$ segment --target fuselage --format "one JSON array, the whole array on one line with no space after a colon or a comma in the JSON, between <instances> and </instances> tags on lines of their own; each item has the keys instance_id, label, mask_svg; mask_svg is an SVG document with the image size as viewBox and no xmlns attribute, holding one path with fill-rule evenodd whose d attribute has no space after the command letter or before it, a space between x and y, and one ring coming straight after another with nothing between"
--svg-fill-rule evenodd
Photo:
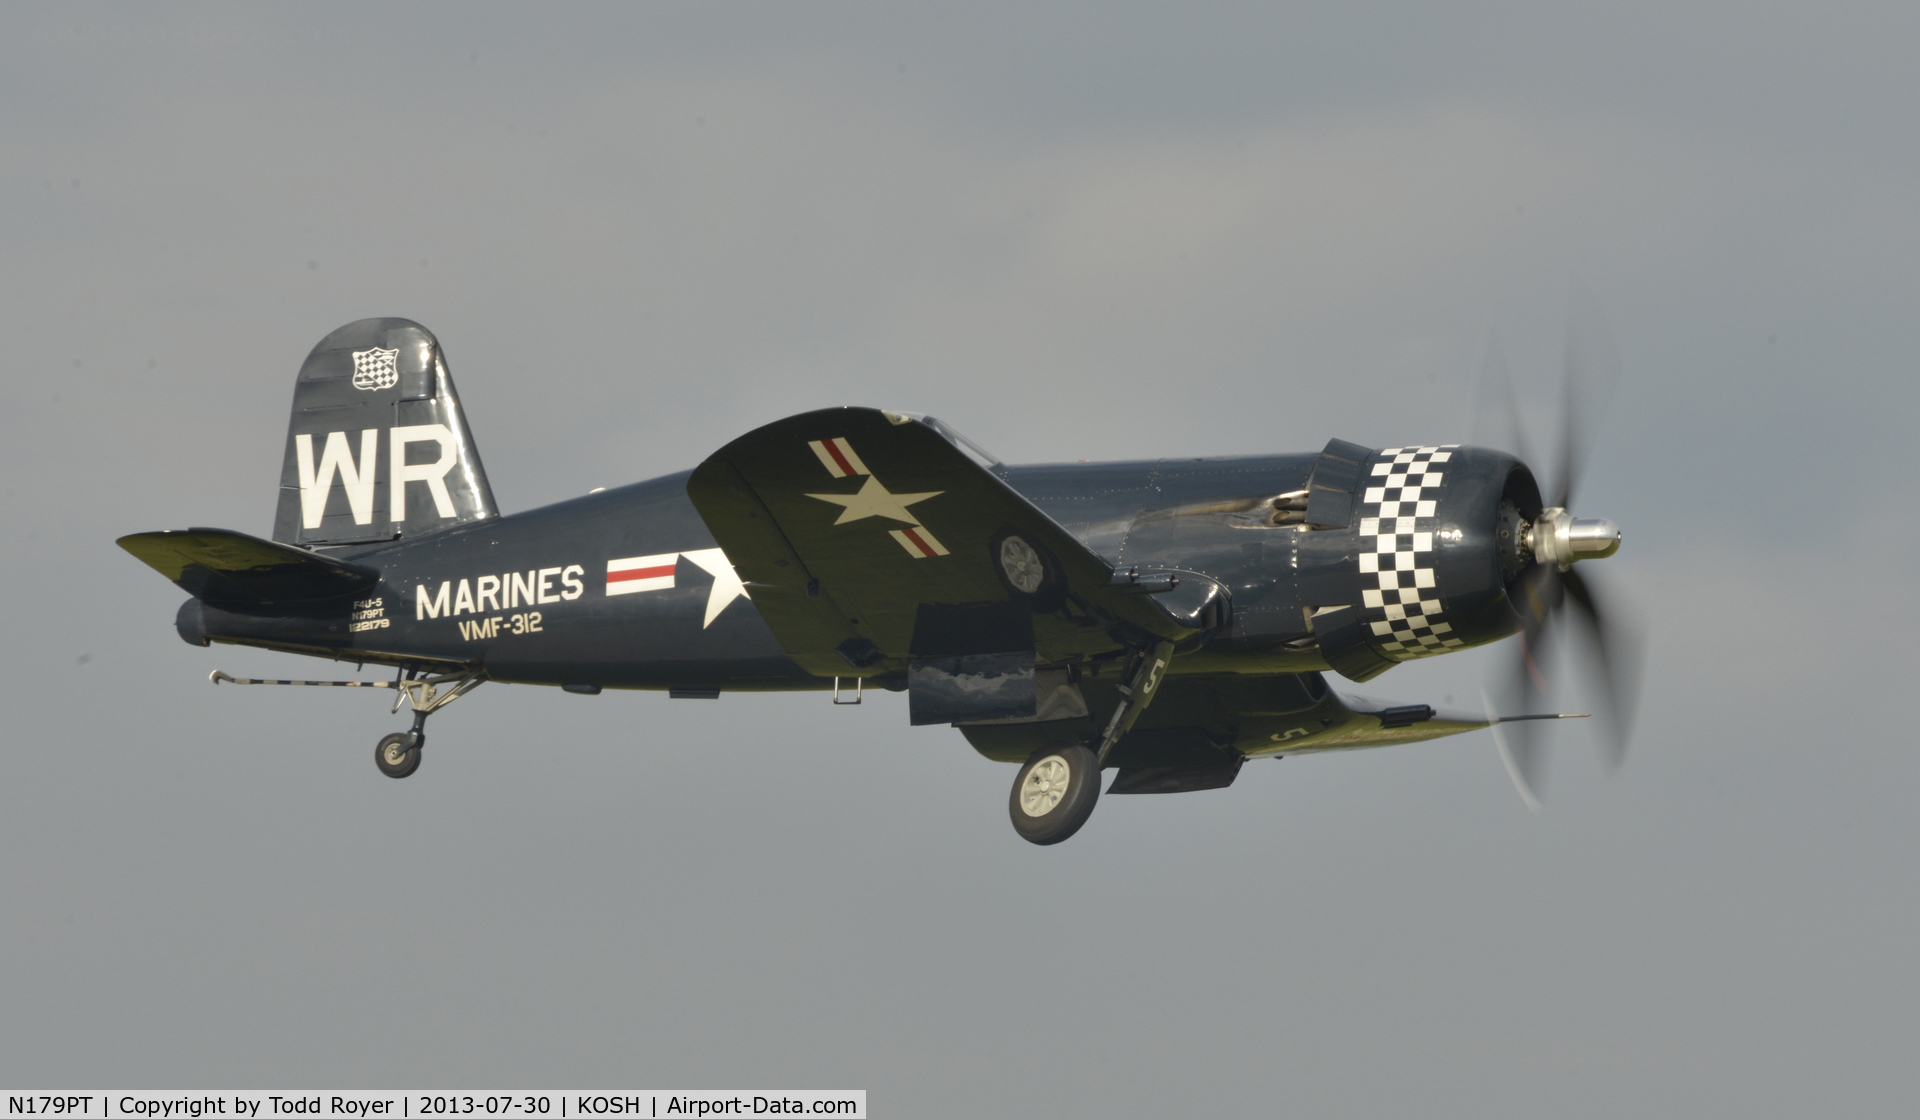
<instances>
[{"instance_id":1,"label":"fuselage","mask_svg":"<svg viewBox=\"0 0 1920 1120\"><path fill-rule=\"evenodd\" d=\"M789 660L734 575L686 492L686 471L413 538L336 550L331 554L380 571L378 587L346 608L292 618L238 615L190 600L178 621L183 636L421 668L480 667L491 680L564 686L712 691L820 689L833 685ZM1314 611L1361 598L1359 552L1374 547L1355 533L1275 523L1273 497L1306 490L1319 455L1281 455L994 467L995 473L1117 569L1153 568L1220 585L1231 600L1230 622L1173 663L1176 673L1271 673L1322 670L1330 664L1314 638ZM1493 452L1457 453L1453 481L1435 553L1447 596L1478 605L1458 612L1453 648L1511 633L1488 540L1509 458Z\"/></svg>"}]
</instances>

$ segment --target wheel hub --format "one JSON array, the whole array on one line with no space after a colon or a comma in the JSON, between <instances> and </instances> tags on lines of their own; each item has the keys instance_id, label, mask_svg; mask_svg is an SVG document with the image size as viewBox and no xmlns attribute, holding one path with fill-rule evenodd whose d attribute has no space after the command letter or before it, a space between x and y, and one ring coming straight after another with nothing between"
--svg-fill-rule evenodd
<instances>
[{"instance_id":1,"label":"wheel hub","mask_svg":"<svg viewBox=\"0 0 1920 1120\"><path fill-rule=\"evenodd\" d=\"M1071 775L1066 761L1057 754L1041 760L1030 770L1022 784L1020 802L1022 812L1034 817L1043 816L1057 806L1066 794Z\"/></svg>"},{"instance_id":2,"label":"wheel hub","mask_svg":"<svg viewBox=\"0 0 1920 1120\"><path fill-rule=\"evenodd\" d=\"M1010 535L1001 543L999 557L1002 569L1009 583L1016 589L1025 594L1033 594L1039 591L1045 576L1045 568L1039 555L1032 545L1018 535Z\"/></svg>"}]
</instances>

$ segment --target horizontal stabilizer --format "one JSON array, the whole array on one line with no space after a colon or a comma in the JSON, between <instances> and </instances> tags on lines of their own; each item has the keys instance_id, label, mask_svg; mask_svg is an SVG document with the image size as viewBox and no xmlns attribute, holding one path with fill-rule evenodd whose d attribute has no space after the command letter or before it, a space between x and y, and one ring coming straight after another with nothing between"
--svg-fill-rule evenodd
<instances>
[{"instance_id":1,"label":"horizontal stabilizer","mask_svg":"<svg viewBox=\"0 0 1920 1120\"><path fill-rule=\"evenodd\" d=\"M371 592L379 577L375 570L291 546L224 529L192 528L185 530L138 533L119 538L117 544L192 595L212 605L240 612L267 613Z\"/></svg>"}]
</instances>

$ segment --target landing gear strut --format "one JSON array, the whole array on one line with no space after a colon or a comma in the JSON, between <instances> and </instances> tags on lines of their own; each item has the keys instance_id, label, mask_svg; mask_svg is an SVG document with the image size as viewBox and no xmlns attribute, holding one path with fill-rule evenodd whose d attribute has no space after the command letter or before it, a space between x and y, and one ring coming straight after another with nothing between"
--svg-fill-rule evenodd
<instances>
[{"instance_id":1,"label":"landing gear strut","mask_svg":"<svg viewBox=\"0 0 1920 1120\"><path fill-rule=\"evenodd\" d=\"M408 732L388 734L376 746L375 763L382 774L395 779L408 777L420 767L425 739L424 729L428 715L477 687L485 678L476 673L427 678L404 674L398 676L392 687L401 693L395 700L393 711L397 713L402 703L410 703L414 712L413 728ZM452 684L443 693L437 689L441 684Z\"/></svg>"},{"instance_id":2,"label":"landing gear strut","mask_svg":"<svg viewBox=\"0 0 1920 1120\"><path fill-rule=\"evenodd\" d=\"M1086 821L1097 803L1102 770L1114 746L1131 728L1156 694L1172 655L1173 643L1162 641L1135 653L1117 691L1120 699L1095 748L1077 743L1041 749L1018 771L1011 794L1009 812L1015 829L1023 839L1038 845L1058 844L1072 836Z\"/></svg>"},{"instance_id":3,"label":"landing gear strut","mask_svg":"<svg viewBox=\"0 0 1920 1120\"><path fill-rule=\"evenodd\" d=\"M382 773L392 778L405 778L420 766L426 716L453 701L485 682L484 669L473 668L463 672L427 677L416 671L400 670L393 681L332 681L237 678L217 670L209 675L213 684L262 685L321 687L387 688L398 692L391 712L397 713L403 703L410 703L414 711L414 723L410 732L386 735L376 746L376 764Z\"/></svg>"}]
</instances>

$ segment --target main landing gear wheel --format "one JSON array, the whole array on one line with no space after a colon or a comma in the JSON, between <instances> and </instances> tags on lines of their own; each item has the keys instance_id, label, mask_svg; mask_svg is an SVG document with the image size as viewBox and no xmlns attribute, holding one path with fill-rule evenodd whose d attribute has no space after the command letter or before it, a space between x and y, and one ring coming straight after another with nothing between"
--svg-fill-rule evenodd
<instances>
[{"instance_id":1,"label":"main landing gear wheel","mask_svg":"<svg viewBox=\"0 0 1920 1120\"><path fill-rule=\"evenodd\" d=\"M1034 595L1039 593L1046 578L1046 569L1040 554L1027 540L1016 534L1008 534L1000 541L997 558L1003 575L1012 587L1023 594Z\"/></svg>"},{"instance_id":2,"label":"main landing gear wheel","mask_svg":"<svg viewBox=\"0 0 1920 1120\"><path fill-rule=\"evenodd\" d=\"M377 745L375 760L380 771L388 777L398 779L407 777L418 769L422 758L423 736L417 739L412 733L393 733L382 738Z\"/></svg>"},{"instance_id":3,"label":"main landing gear wheel","mask_svg":"<svg viewBox=\"0 0 1920 1120\"><path fill-rule=\"evenodd\" d=\"M1044 549L1019 533L1004 529L990 544L990 556L1003 583L1014 596L1038 612L1045 613L1059 609L1064 595L1064 585L1054 561Z\"/></svg>"},{"instance_id":4,"label":"main landing gear wheel","mask_svg":"<svg viewBox=\"0 0 1920 1120\"><path fill-rule=\"evenodd\" d=\"M1010 799L1010 814L1014 828L1023 838L1037 845L1057 844L1069 838L1087 821L1099 797L1100 769L1094 752L1081 745L1069 745L1042 749L1023 765L1015 780Z\"/></svg>"}]
</instances>

